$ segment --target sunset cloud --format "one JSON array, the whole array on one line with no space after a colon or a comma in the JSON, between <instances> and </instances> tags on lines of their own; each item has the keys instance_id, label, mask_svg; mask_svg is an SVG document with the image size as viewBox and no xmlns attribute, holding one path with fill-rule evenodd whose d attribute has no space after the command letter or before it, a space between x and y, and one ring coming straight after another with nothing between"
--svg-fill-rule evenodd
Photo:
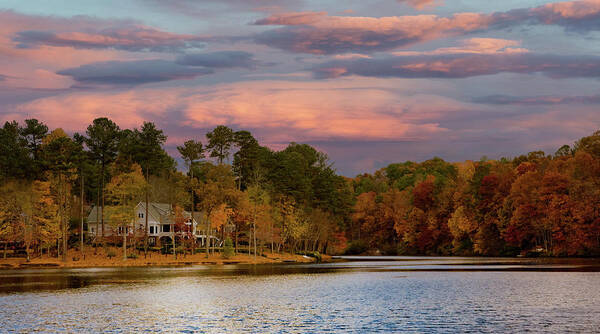
<instances>
[{"instance_id":1,"label":"sunset cloud","mask_svg":"<svg viewBox=\"0 0 600 334\"><path fill-rule=\"evenodd\" d=\"M59 71L58 74L71 77L78 82L92 84L132 85L181 79L190 79L202 75L210 74L214 72L212 69L207 68L182 66L166 60L143 60L126 62L118 61L114 61L95 63L80 66L76 68L72 68Z\"/></svg>"},{"instance_id":2,"label":"sunset cloud","mask_svg":"<svg viewBox=\"0 0 600 334\"><path fill-rule=\"evenodd\" d=\"M292 12L290 13L281 13L273 15L263 19L258 20L253 24L258 25L284 25L288 26L303 25L307 25L316 23L321 20L328 17L326 12Z\"/></svg>"},{"instance_id":3,"label":"sunset cloud","mask_svg":"<svg viewBox=\"0 0 600 334\"><path fill-rule=\"evenodd\" d=\"M194 48L201 48L206 41L211 39L211 36L173 33L147 26L135 20L113 19L102 19L85 16L79 16L68 18L49 16L42 16L26 15L10 11L0 11L0 34L8 40L14 43L15 47L25 49L39 48L44 46L63 47L78 49L111 49L138 52L174 52Z\"/></svg>"},{"instance_id":4,"label":"sunset cloud","mask_svg":"<svg viewBox=\"0 0 600 334\"><path fill-rule=\"evenodd\" d=\"M171 52L194 48L202 47L205 37L190 35L175 34L162 31L147 27L135 25L121 27L113 27L94 32L68 31L70 32L55 32L35 30L21 31L16 33L12 40L18 43L18 47L23 48L34 48L44 45L60 47L71 47L79 49L98 49L111 48L119 50L134 51Z\"/></svg>"},{"instance_id":5,"label":"sunset cloud","mask_svg":"<svg viewBox=\"0 0 600 334\"><path fill-rule=\"evenodd\" d=\"M482 104L499 105L547 105L570 104L600 104L600 95L582 96L519 96L497 95L491 95L489 96L481 97L473 99L473 102Z\"/></svg>"},{"instance_id":6,"label":"sunset cloud","mask_svg":"<svg viewBox=\"0 0 600 334\"><path fill-rule=\"evenodd\" d=\"M141 119L150 117L157 120L166 119L172 124L193 128L206 129L222 124L227 124L235 127L258 131L260 135L268 136L265 140L272 143L315 140L423 140L434 134L447 131L437 124L435 118L442 110L431 111L449 106L449 101L436 103L430 96L431 105L419 107L415 100L407 101L385 89L377 88L355 90L363 84L359 82L351 82L335 89L324 83L293 83L282 81L253 81L192 89L182 88L159 89L151 88L131 90L124 92L87 92L43 98L24 104L19 110L26 113L31 117L37 117L58 124L63 116L65 106L78 111L76 124L86 124L110 110L110 115L124 125L133 124ZM74 131L82 130L78 128L68 128Z\"/></svg>"},{"instance_id":7,"label":"sunset cloud","mask_svg":"<svg viewBox=\"0 0 600 334\"><path fill-rule=\"evenodd\" d=\"M441 5L443 1L441 0L396 0L401 3L405 3L417 9L423 9L427 7L432 7Z\"/></svg>"},{"instance_id":8,"label":"sunset cloud","mask_svg":"<svg viewBox=\"0 0 600 334\"><path fill-rule=\"evenodd\" d=\"M448 18L431 15L385 17L378 18L368 17L327 16L322 13L311 12L309 13L290 13L276 14L254 23L260 25L284 25L285 27L267 31L260 34L256 37L256 42L292 52L318 54L359 53L365 53L389 50L445 36L459 35L485 28L491 23L491 18L482 14L470 13L460 13Z\"/></svg>"},{"instance_id":9,"label":"sunset cloud","mask_svg":"<svg viewBox=\"0 0 600 334\"><path fill-rule=\"evenodd\" d=\"M334 78L342 76L356 75L370 77L425 78L464 78L502 73L515 73L526 74L541 73L552 78L600 78L600 57L594 56L569 56L526 53L484 54L463 54L391 56L378 58L343 60L336 60L317 66L313 70L317 78Z\"/></svg>"},{"instance_id":10,"label":"sunset cloud","mask_svg":"<svg viewBox=\"0 0 600 334\"><path fill-rule=\"evenodd\" d=\"M255 39L259 43L291 52L317 54L364 53L392 50L409 46L418 43L450 36L459 36L480 31L488 31L526 24L533 25L556 25L583 32L600 30L600 0L581 0L547 4L538 7L513 10L488 14L478 13L457 13L448 17L433 15L374 17L330 16L323 12L296 12L275 14L255 22L256 25L278 25L282 27L261 33Z\"/></svg>"},{"instance_id":11,"label":"sunset cloud","mask_svg":"<svg viewBox=\"0 0 600 334\"><path fill-rule=\"evenodd\" d=\"M530 52L525 48L521 48L521 42L519 41L491 38L471 38L463 41L461 46L457 47L440 48L432 51L423 51L419 52L411 51L401 51L392 53L393 55L400 56L432 55L457 54L501 54Z\"/></svg>"},{"instance_id":12,"label":"sunset cloud","mask_svg":"<svg viewBox=\"0 0 600 334\"><path fill-rule=\"evenodd\" d=\"M218 52L195 54L187 54L178 57L176 61L178 64L192 66L200 66L214 68L233 68L237 67L244 68L252 68L256 66L258 62L254 59L254 55L250 53L242 51L220 51Z\"/></svg>"}]
</instances>

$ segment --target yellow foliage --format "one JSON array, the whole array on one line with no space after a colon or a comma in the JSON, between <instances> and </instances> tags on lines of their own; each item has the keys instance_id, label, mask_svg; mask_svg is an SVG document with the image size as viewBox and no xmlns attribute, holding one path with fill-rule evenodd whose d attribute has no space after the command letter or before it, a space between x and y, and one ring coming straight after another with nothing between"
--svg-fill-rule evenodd
<instances>
[{"instance_id":1,"label":"yellow foliage","mask_svg":"<svg viewBox=\"0 0 600 334\"><path fill-rule=\"evenodd\" d=\"M457 208L448 221L448 226L452 234L455 238L459 238L466 234L470 234L477 229L477 224L472 220L468 217L465 207L461 206Z\"/></svg>"},{"instance_id":2,"label":"yellow foliage","mask_svg":"<svg viewBox=\"0 0 600 334\"><path fill-rule=\"evenodd\" d=\"M211 223L211 227L217 229L225 225L233 214L233 210L224 203L215 208L211 213L209 217Z\"/></svg>"},{"instance_id":3,"label":"yellow foliage","mask_svg":"<svg viewBox=\"0 0 600 334\"><path fill-rule=\"evenodd\" d=\"M63 138L68 137L68 136L62 128L57 128L44 137L42 141L42 144L46 144L50 143L55 140L59 138Z\"/></svg>"}]
</instances>

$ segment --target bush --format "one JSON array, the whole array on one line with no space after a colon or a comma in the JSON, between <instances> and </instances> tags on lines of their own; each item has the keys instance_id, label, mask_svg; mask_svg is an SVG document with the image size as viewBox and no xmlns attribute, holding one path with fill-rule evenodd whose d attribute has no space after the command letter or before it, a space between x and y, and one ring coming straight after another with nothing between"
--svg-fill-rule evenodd
<instances>
[{"instance_id":1,"label":"bush","mask_svg":"<svg viewBox=\"0 0 600 334\"><path fill-rule=\"evenodd\" d=\"M128 254L127 257L128 258L133 259L137 259L138 257L139 256L135 253L130 253L132 254Z\"/></svg>"},{"instance_id":2,"label":"bush","mask_svg":"<svg viewBox=\"0 0 600 334\"><path fill-rule=\"evenodd\" d=\"M357 241L351 241L348 245L344 252L345 255L358 255L364 253L368 250L368 246L365 242L360 240L355 240Z\"/></svg>"},{"instance_id":3,"label":"bush","mask_svg":"<svg viewBox=\"0 0 600 334\"><path fill-rule=\"evenodd\" d=\"M320 262L322 261L322 257L320 253L317 251L310 251L306 252L302 252L298 253L298 254L314 258L316 259L316 262Z\"/></svg>"},{"instance_id":4,"label":"bush","mask_svg":"<svg viewBox=\"0 0 600 334\"><path fill-rule=\"evenodd\" d=\"M233 256L234 254L234 249L232 241L230 238L227 238L224 242L222 257L227 259Z\"/></svg>"},{"instance_id":5,"label":"bush","mask_svg":"<svg viewBox=\"0 0 600 334\"><path fill-rule=\"evenodd\" d=\"M172 254L172 244L163 244L161 248L161 253L164 254Z\"/></svg>"},{"instance_id":6,"label":"bush","mask_svg":"<svg viewBox=\"0 0 600 334\"><path fill-rule=\"evenodd\" d=\"M107 256L109 259L115 257L116 255L116 253L112 250L108 250L106 254L107 254Z\"/></svg>"},{"instance_id":7,"label":"bush","mask_svg":"<svg viewBox=\"0 0 600 334\"><path fill-rule=\"evenodd\" d=\"M382 254L388 256L394 256L398 254L398 248L396 245L392 244L386 244L382 246L381 251Z\"/></svg>"}]
</instances>

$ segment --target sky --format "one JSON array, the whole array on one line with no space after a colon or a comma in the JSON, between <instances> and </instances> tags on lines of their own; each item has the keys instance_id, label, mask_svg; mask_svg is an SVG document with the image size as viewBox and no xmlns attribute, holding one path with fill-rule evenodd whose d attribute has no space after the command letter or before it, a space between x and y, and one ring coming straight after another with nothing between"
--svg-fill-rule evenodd
<instances>
[{"instance_id":1,"label":"sky","mask_svg":"<svg viewBox=\"0 0 600 334\"><path fill-rule=\"evenodd\" d=\"M338 172L349 177L407 160L422 161L437 156L449 161L477 160L484 156L494 159L540 150L550 153L600 129L600 0L561 1L533 0L137 0L82 1L78 0L0 0L0 122L38 118L53 128L60 127L69 133L82 132L96 117L109 117L123 128L137 127L145 121L152 121L168 135L167 150L176 156L175 147L187 139L205 140L205 133L220 124L252 132L262 144L278 151L291 142L307 143L328 154Z\"/></svg>"}]
</instances>

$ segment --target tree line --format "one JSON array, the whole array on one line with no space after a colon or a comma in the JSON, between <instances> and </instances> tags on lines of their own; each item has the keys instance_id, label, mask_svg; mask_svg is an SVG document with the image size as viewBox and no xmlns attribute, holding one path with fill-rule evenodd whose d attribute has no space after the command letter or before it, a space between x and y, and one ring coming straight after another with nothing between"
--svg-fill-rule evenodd
<instances>
[{"instance_id":1,"label":"tree line","mask_svg":"<svg viewBox=\"0 0 600 334\"><path fill-rule=\"evenodd\" d=\"M292 143L282 151L275 151L263 146L247 131L235 131L225 126L219 126L207 133L205 141L189 140L176 148L186 167L178 171L175 160L164 149L167 136L151 122L145 122L138 128L124 130L108 118L97 118L89 125L84 133L67 134L60 128L51 130L39 120L29 119L23 123L6 122L0 130L0 237L5 247L23 246L28 255L38 256L46 252L65 258L69 248L83 249L88 243L95 246L120 242L125 250L128 239L124 233L123 240L110 240L105 234L107 223L125 229L134 219L134 209L138 202L155 202L172 204L173 229L183 233L183 210L190 211L196 220L205 224L199 227L204 234L226 239L243 240L255 254L265 251L325 252L332 247L350 215L352 200L350 186L346 179L336 174L326 155L305 144ZM97 236L84 241L85 219L92 205L98 207L96 225ZM145 234L129 240L148 251L148 216L146 212ZM185 252L197 250L194 237L182 241L177 246Z\"/></svg>"},{"instance_id":2,"label":"tree line","mask_svg":"<svg viewBox=\"0 0 600 334\"><path fill-rule=\"evenodd\" d=\"M28 257L49 253L66 259L67 249L116 243L123 245L125 255L129 244L148 252L148 213L143 235L111 241L104 234L106 223L125 228L134 218L134 209L138 202L156 202L172 204L174 230L185 231L183 210L189 211L199 223L203 234L233 240L236 250L241 242L251 253L272 252L370 253L436 255L516 255L530 252L556 256L600 254L600 131L581 139L572 147L565 145L552 155L536 152L510 159L471 161L452 163L436 158L422 162L394 163L374 173L347 178L337 174L327 156L309 145L294 143L279 151L262 146L250 132L219 125L200 139L187 140L176 149L185 165L179 167L164 147L167 137L154 123L146 122L134 129L122 129L108 118L97 118L83 132L69 135L59 128L51 130L44 123L34 119L6 122L0 130L0 239L6 247L22 247ZM99 207L95 238L84 239L85 219L92 206ZM175 247L183 252L199 251L195 237L180 241ZM207 242L204 251L208 254L210 250Z\"/></svg>"},{"instance_id":3,"label":"tree line","mask_svg":"<svg viewBox=\"0 0 600 334\"><path fill-rule=\"evenodd\" d=\"M537 151L511 159L469 161L458 163L449 163L437 158L420 163L408 162L390 165L372 174L360 175L352 181L356 200L352 216L351 237L358 240L351 246L355 252L376 248L391 254L461 255L509 256L520 255L587 256L600 254L600 130L592 135L581 139L572 147L565 145L552 155Z\"/></svg>"}]
</instances>

